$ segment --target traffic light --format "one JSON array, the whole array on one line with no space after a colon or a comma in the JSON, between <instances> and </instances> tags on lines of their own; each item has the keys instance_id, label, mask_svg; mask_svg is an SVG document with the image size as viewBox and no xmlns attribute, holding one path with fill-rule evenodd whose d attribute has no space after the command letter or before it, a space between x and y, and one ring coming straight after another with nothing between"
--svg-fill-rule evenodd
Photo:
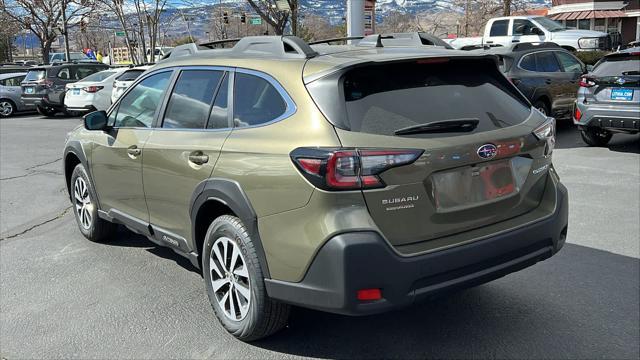
<instances>
[{"instance_id":1,"label":"traffic light","mask_svg":"<svg viewBox=\"0 0 640 360\"><path fill-rule=\"evenodd\" d=\"M225 24L229 24L229 19L228 14L227 12L223 12L223 21Z\"/></svg>"},{"instance_id":2,"label":"traffic light","mask_svg":"<svg viewBox=\"0 0 640 360\"><path fill-rule=\"evenodd\" d=\"M244 24L246 23L246 17L245 13L242 13L240 17L240 22Z\"/></svg>"}]
</instances>

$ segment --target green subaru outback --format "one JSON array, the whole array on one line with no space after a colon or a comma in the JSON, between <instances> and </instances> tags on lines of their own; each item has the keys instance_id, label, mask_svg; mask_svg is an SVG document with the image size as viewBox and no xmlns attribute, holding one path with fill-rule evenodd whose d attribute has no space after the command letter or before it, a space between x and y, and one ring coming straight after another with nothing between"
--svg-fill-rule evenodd
<instances>
[{"instance_id":1,"label":"green subaru outback","mask_svg":"<svg viewBox=\"0 0 640 360\"><path fill-rule=\"evenodd\" d=\"M567 193L551 163L555 140L555 121L540 114L498 70L495 57L432 47L385 46L381 38L356 45L310 45L295 37L246 37L230 49L209 49L191 44L175 48L167 58L141 75L108 111L85 115L84 124L69 134L64 151L66 181L79 229L90 240L100 242L112 240L118 223L187 258L202 271L210 303L223 326L235 336L248 342L271 334L285 326L291 305L348 315L367 315L404 307L438 293L484 283L549 258L563 246L567 231Z\"/></svg>"}]
</instances>

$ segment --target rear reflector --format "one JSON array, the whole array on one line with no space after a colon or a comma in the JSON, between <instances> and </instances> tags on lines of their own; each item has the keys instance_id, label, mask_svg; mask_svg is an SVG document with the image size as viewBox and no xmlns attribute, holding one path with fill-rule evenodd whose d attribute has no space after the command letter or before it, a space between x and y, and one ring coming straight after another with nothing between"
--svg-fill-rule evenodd
<instances>
[{"instance_id":1,"label":"rear reflector","mask_svg":"<svg viewBox=\"0 0 640 360\"><path fill-rule=\"evenodd\" d=\"M104 88L103 86L87 86L89 87L84 87L83 90L88 93L94 93Z\"/></svg>"},{"instance_id":2,"label":"rear reflector","mask_svg":"<svg viewBox=\"0 0 640 360\"><path fill-rule=\"evenodd\" d=\"M580 121L582 114L580 110L576 105L575 107L574 118L576 121Z\"/></svg>"},{"instance_id":3,"label":"rear reflector","mask_svg":"<svg viewBox=\"0 0 640 360\"><path fill-rule=\"evenodd\" d=\"M589 88L595 86L596 84L594 80L594 79L584 76L580 78L579 85L581 87Z\"/></svg>"},{"instance_id":4,"label":"rear reflector","mask_svg":"<svg viewBox=\"0 0 640 360\"><path fill-rule=\"evenodd\" d=\"M375 289L366 289L358 290L357 293L357 299L360 301L369 301L378 300L382 299L381 290L377 288L373 288Z\"/></svg>"}]
</instances>

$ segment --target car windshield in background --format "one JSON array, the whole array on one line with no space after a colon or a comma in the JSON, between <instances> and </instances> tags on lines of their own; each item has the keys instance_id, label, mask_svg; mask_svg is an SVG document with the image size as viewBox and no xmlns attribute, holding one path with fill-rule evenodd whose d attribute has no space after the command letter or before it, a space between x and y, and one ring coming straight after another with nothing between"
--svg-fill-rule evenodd
<instances>
[{"instance_id":1,"label":"car windshield in background","mask_svg":"<svg viewBox=\"0 0 640 360\"><path fill-rule=\"evenodd\" d=\"M116 73L116 71L103 71L88 76L81 80L81 81L86 82L99 82L104 80L110 76Z\"/></svg>"},{"instance_id":2,"label":"car windshield in background","mask_svg":"<svg viewBox=\"0 0 640 360\"><path fill-rule=\"evenodd\" d=\"M75 60L85 60L89 59L85 54L81 53L70 53L70 58L72 61Z\"/></svg>"},{"instance_id":3,"label":"car windshield in background","mask_svg":"<svg viewBox=\"0 0 640 360\"><path fill-rule=\"evenodd\" d=\"M115 80L122 81L132 81L136 79L146 70L139 69L141 70L130 70L126 71Z\"/></svg>"},{"instance_id":4,"label":"car windshield in background","mask_svg":"<svg viewBox=\"0 0 640 360\"><path fill-rule=\"evenodd\" d=\"M433 122L472 119L480 120L474 132L482 132L515 125L525 121L530 114L529 105L498 72L493 63L483 62L482 63L460 60L443 63L431 63L428 58L424 63L418 62L378 65L356 68L346 73L343 78L343 84L349 130L360 132L384 135L393 135L396 130ZM417 136L442 136L442 134L423 135Z\"/></svg>"},{"instance_id":5,"label":"car windshield in background","mask_svg":"<svg viewBox=\"0 0 640 360\"><path fill-rule=\"evenodd\" d=\"M636 72L640 70L640 55L631 55L627 56L613 56L604 58L593 70L592 74L596 76L616 76L623 75L623 73Z\"/></svg>"},{"instance_id":6,"label":"car windshield in background","mask_svg":"<svg viewBox=\"0 0 640 360\"><path fill-rule=\"evenodd\" d=\"M534 17L536 18L532 18L541 25L547 30L552 32L563 31L567 29L560 23L545 17Z\"/></svg>"},{"instance_id":7,"label":"car windshield in background","mask_svg":"<svg viewBox=\"0 0 640 360\"><path fill-rule=\"evenodd\" d=\"M42 79L45 77L46 71L44 70L30 70L27 74L24 80L25 81L37 81Z\"/></svg>"}]
</instances>

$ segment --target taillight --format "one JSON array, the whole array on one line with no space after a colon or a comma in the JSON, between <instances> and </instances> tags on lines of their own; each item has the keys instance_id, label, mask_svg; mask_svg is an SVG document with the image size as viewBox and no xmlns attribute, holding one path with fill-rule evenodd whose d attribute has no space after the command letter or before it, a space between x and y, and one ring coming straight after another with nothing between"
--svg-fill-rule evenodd
<instances>
[{"instance_id":1,"label":"taillight","mask_svg":"<svg viewBox=\"0 0 640 360\"><path fill-rule=\"evenodd\" d=\"M299 148L291 152L291 157L295 165L301 172L314 186L326 190L350 190L380 188L386 186L379 175L383 172L392 168L409 164L417 160L422 154L424 150L384 149Z\"/></svg>"},{"instance_id":2,"label":"taillight","mask_svg":"<svg viewBox=\"0 0 640 360\"><path fill-rule=\"evenodd\" d=\"M89 87L85 87L81 89L85 91L85 92L92 93L94 93L104 88L103 86L87 86Z\"/></svg>"},{"instance_id":3,"label":"taillight","mask_svg":"<svg viewBox=\"0 0 640 360\"><path fill-rule=\"evenodd\" d=\"M576 121L580 121L582 116L582 114L580 110L577 106L574 105L575 108L574 113L574 118Z\"/></svg>"},{"instance_id":4,"label":"taillight","mask_svg":"<svg viewBox=\"0 0 640 360\"><path fill-rule=\"evenodd\" d=\"M581 87L589 88L595 86L596 84L594 80L594 79L584 76L580 78L579 85Z\"/></svg>"},{"instance_id":5,"label":"taillight","mask_svg":"<svg viewBox=\"0 0 640 360\"><path fill-rule=\"evenodd\" d=\"M547 156L551 154L555 146L556 138L555 140L556 130L555 118L548 117L547 120L533 131L534 135L540 140L545 140L546 142L545 155Z\"/></svg>"}]
</instances>

